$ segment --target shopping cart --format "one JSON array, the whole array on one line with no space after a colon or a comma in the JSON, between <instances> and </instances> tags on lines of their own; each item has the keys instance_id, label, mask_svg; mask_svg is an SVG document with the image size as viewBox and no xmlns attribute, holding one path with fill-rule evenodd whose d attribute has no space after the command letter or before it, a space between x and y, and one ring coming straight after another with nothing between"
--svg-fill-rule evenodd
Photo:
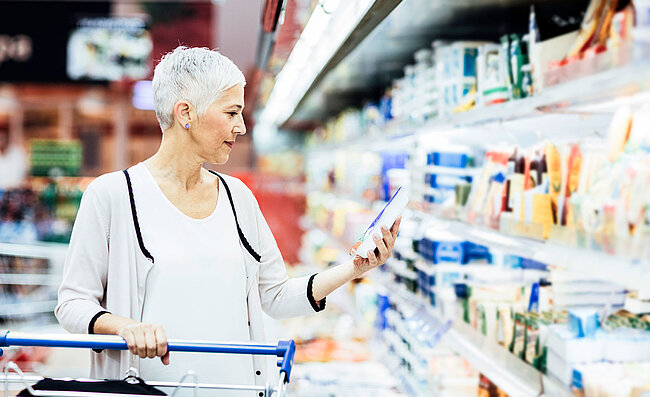
<instances>
[{"instance_id":1,"label":"shopping cart","mask_svg":"<svg viewBox=\"0 0 650 397\"><path fill-rule=\"evenodd\" d=\"M173 396L180 388L193 388L196 397L199 389L210 389L252 391L263 392L265 397L271 397L275 392L277 397L283 397L286 392L286 384L289 383L295 352L295 344L293 340L279 341L277 345L250 343L227 343L199 341L168 340L168 351L204 353L213 353L267 355L278 357L277 363L280 373L278 385L274 386L267 382L266 386L250 385L235 385L200 383L190 371L178 382L146 381L147 385L163 388L174 388ZM2 347L20 346L128 350L128 346L122 337L111 335L92 335L70 334L55 335L47 334L35 334L10 331L0 331L0 355L2 355ZM9 383L22 383L33 396L46 397L60 397L64 396L85 397L127 397L136 395L82 392L34 390L31 385L45 378L24 374L15 363L9 362L5 367L3 379L5 383L5 396L9 396ZM131 368L125 376L133 378L138 376L137 369ZM193 378L193 382L184 382L187 377Z\"/></svg>"}]
</instances>

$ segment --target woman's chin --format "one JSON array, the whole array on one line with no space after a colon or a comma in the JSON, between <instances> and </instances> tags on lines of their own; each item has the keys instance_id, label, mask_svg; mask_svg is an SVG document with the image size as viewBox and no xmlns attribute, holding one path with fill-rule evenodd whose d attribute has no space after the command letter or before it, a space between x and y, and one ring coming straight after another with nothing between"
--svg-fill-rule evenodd
<instances>
[{"instance_id":1,"label":"woman's chin","mask_svg":"<svg viewBox=\"0 0 650 397\"><path fill-rule=\"evenodd\" d=\"M229 154L216 156L214 158L210 159L210 163L217 165L222 165L226 163L229 159Z\"/></svg>"}]
</instances>

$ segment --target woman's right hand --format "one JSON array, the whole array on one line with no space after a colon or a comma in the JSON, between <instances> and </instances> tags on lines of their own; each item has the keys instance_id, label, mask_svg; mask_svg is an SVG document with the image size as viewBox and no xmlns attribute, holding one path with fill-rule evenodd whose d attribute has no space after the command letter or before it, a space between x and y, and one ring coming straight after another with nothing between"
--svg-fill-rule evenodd
<instances>
[{"instance_id":1,"label":"woman's right hand","mask_svg":"<svg viewBox=\"0 0 650 397\"><path fill-rule=\"evenodd\" d=\"M125 339L131 353L142 358L148 358L161 357L161 360L164 365L169 365L170 361L169 354L167 350L167 338L162 326L154 324L145 324L132 320L118 329L117 334Z\"/></svg>"}]
</instances>

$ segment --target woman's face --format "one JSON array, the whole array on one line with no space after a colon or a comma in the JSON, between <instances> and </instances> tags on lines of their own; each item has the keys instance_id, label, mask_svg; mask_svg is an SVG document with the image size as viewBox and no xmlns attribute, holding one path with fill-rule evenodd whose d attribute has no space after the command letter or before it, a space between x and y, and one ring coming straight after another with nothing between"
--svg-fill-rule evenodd
<instances>
[{"instance_id":1,"label":"woman's face","mask_svg":"<svg viewBox=\"0 0 650 397\"><path fill-rule=\"evenodd\" d=\"M205 113L198 121L197 125L192 127L193 136L199 150L203 158L208 162L215 164L226 164L233 146L238 135L242 135L246 133L246 128L244 122L242 113L244 106L244 90L242 85L236 85L225 91L221 97L209 107Z\"/></svg>"}]
</instances>

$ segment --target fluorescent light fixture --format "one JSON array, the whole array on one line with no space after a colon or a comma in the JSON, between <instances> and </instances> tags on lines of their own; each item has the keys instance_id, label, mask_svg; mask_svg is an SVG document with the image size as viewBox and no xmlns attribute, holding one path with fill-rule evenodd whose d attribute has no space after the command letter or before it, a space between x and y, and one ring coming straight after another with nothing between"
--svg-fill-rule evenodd
<instances>
[{"instance_id":1,"label":"fluorescent light fixture","mask_svg":"<svg viewBox=\"0 0 650 397\"><path fill-rule=\"evenodd\" d=\"M316 77L358 24L376 0L356 0L352 1L328 0L321 0L314 9L300 37L296 43L285 65L277 77L276 82L265 107L260 116L258 124L266 124L281 125L290 117Z\"/></svg>"}]
</instances>

